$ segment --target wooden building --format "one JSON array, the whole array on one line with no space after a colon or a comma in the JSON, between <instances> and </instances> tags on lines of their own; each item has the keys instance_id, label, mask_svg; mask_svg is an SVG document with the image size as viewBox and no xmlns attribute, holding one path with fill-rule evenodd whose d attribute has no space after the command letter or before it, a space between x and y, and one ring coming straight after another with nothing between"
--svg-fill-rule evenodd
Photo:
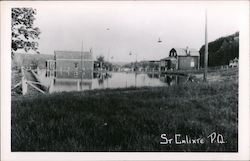
<instances>
[{"instance_id":1,"label":"wooden building","mask_svg":"<svg viewBox=\"0 0 250 161\"><path fill-rule=\"evenodd\" d=\"M92 52L70 51L55 51L54 54L54 59L52 60L47 60L46 63L46 71L47 69L46 75L48 76L52 76L56 78L75 79L91 79L93 78L94 62L92 56Z\"/></svg>"},{"instance_id":2,"label":"wooden building","mask_svg":"<svg viewBox=\"0 0 250 161\"><path fill-rule=\"evenodd\" d=\"M180 48L173 48L169 51L169 55L167 58L161 59L160 66L161 71L172 70L180 70L195 69L199 69L200 57L199 51L195 49L190 49L187 47L186 49Z\"/></svg>"},{"instance_id":3,"label":"wooden building","mask_svg":"<svg viewBox=\"0 0 250 161\"><path fill-rule=\"evenodd\" d=\"M158 60L149 60L151 61L147 61L149 62L148 66L148 70L146 71L156 72L154 71L159 71L160 69L160 61Z\"/></svg>"}]
</instances>

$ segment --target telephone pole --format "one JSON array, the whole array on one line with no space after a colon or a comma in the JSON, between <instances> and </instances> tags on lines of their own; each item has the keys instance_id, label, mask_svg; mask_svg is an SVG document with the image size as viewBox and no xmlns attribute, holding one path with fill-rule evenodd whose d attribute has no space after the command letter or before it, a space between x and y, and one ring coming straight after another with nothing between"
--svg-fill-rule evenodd
<instances>
[{"instance_id":1,"label":"telephone pole","mask_svg":"<svg viewBox=\"0 0 250 161\"><path fill-rule=\"evenodd\" d=\"M80 85L82 91L82 86L83 72L83 60L82 62L83 56L83 39L82 41L81 54L81 71L80 69L81 73L81 80Z\"/></svg>"},{"instance_id":2,"label":"telephone pole","mask_svg":"<svg viewBox=\"0 0 250 161\"><path fill-rule=\"evenodd\" d=\"M207 10L206 8L205 17L205 46L204 61L204 72L203 81L206 82L207 82L207 75L208 61L208 49L207 34Z\"/></svg>"}]
</instances>

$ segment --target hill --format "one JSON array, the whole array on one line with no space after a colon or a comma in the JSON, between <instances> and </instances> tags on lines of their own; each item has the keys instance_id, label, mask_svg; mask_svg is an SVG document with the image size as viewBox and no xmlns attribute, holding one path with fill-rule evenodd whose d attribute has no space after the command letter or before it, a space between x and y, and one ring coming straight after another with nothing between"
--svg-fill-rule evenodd
<instances>
[{"instance_id":1,"label":"hill","mask_svg":"<svg viewBox=\"0 0 250 161\"><path fill-rule=\"evenodd\" d=\"M208 54L209 52L208 59L208 66L211 67L224 65L228 65L230 60L232 60L235 58L239 58L239 32L237 32L233 34L228 36L222 37L213 41L208 44ZM203 62L204 58L205 45L204 45L199 49L201 61L200 62L201 67L203 67L204 61Z\"/></svg>"}]
</instances>

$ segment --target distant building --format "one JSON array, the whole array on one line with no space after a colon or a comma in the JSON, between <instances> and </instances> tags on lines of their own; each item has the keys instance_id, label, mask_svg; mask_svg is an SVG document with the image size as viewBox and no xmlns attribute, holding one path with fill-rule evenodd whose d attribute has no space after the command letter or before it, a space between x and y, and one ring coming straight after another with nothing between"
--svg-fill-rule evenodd
<instances>
[{"instance_id":1,"label":"distant building","mask_svg":"<svg viewBox=\"0 0 250 161\"><path fill-rule=\"evenodd\" d=\"M149 62L148 67L148 71L159 71L160 69L160 61L158 60L149 60L151 61L147 61Z\"/></svg>"},{"instance_id":2,"label":"distant building","mask_svg":"<svg viewBox=\"0 0 250 161\"><path fill-rule=\"evenodd\" d=\"M166 57L168 58L161 59L160 62L160 70L163 71L171 70L175 70L177 66L177 59L174 57Z\"/></svg>"},{"instance_id":3,"label":"distant building","mask_svg":"<svg viewBox=\"0 0 250 161\"><path fill-rule=\"evenodd\" d=\"M232 60L230 60L229 65L229 67L238 67L238 59L236 58Z\"/></svg>"},{"instance_id":4,"label":"distant building","mask_svg":"<svg viewBox=\"0 0 250 161\"><path fill-rule=\"evenodd\" d=\"M172 70L178 70L195 69L199 69L199 65L200 57L199 51L195 49L190 49L187 47L186 49L180 48L172 48L169 53L169 57L160 60L160 67L161 71Z\"/></svg>"},{"instance_id":5,"label":"distant building","mask_svg":"<svg viewBox=\"0 0 250 161\"><path fill-rule=\"evenodd\" d=\"M54 59L52 60L47 60L46 63L46 71L47 69L46 75L49 76L53 76L56 78L76 79L92 79L93 75L94 62L92 56L92 52L70 51L55 51L54 54Z\"/></svg>"}]
</instances>

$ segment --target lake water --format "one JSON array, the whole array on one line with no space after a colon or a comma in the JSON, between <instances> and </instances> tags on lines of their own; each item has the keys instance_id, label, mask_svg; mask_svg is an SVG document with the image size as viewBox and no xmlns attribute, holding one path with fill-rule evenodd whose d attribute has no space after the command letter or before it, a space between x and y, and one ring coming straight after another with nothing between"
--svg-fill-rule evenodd
<instances>
[{"instance_id":1,"label":"lake water","mask_svg":"<svg viewBox=\"0 0 250 161\"><path fill-rule=\"evenodd\" d=\"M180 84L186 82L187 78L183 76L170 75L156 74L137 73L115 72L110 72L109 75L103 74L95 74L93 79L85 79L81 80L77 79L53 79L49 77L45 77L45 72L41 72L40 75L40 79L46 86L50 88L50 92L72 91L87 90L98 89L113 88L117 88L140 87L145 87L170 86L176 84Z\"/></svg>"}]
</instances>

